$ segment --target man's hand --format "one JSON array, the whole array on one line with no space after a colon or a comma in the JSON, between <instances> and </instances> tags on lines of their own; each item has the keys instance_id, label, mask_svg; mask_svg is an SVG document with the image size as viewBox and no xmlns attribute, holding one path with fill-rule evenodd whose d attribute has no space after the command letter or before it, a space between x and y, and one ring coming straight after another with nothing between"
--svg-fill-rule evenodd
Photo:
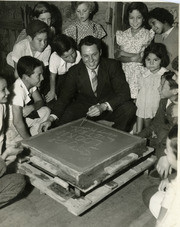
<instances>
[{"instance_id":1,"label":"man's hand","mask_svg":"<svg viewBox=\"0 0 180 227\"><path fill-rule=\"evenodd\" d=\"M166 179L165 179L161 181L159 186L158 189L160 191L166 191L167 190L169 185L169 181L167 177Z\"/></svg>"},{"instance_id":2,"label":"man's hand","mask_svg":"<svg viewBox=\"0 0 180 227\"><path fill-rule=\"evenodd\" d=\"M25 105L27 106L23 107L23 117L27 117L33 110L34 112L34 108L33 105Z\"/></svg>"},{"instance_id":3,"label":"man's hand","mask_svg":"<svg viewBox=\"0 0 180 227\"><path fill-rule=\"evenodd\" d=\"M167 156L162 156L158 161L156 168L161 177L167 178L168 174L171 174L172 170L172 169L167 159Z\"/></svg>"},{"instance_id":4,"label":"man's hand","mask_svg":"<svg viewBox=\"0 0 180 227\"><path fill-rule=\"evenodd\" d=\"M46 132L51 125L53 123L49 120L46 121L40 124L38 131L38 133Z\"/></svg>"},{"instance_id":5,"label":"man's hand","mask_svg":"<svg viewBox=\"0 0 180 227\"><path fill-rule=\"evenodd\" d=\"M93 106L90 107L87 113L87 115L91 117L95 117L101 115L103 111L104 112L107 108L107 105L104 103L100 104L97 104Z\"/></svg>"}]
</instances>

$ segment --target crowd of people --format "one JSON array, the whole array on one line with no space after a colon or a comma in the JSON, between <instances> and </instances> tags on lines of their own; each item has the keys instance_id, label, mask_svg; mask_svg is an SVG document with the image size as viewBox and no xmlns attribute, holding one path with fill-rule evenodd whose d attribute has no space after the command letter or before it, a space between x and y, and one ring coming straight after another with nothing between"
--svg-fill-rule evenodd
<instances>
[{"instance_id":1,"label":"crowd of people","mask_svg":"<svg viewBox=\"0 0 180 227\"><path fill-rule=\"evenodd\" d=\"M128 4L124 20L128 27L125 31L117 31L115 35L118 48L115 54L115 59L104 58L102 40L108 35L103 27L92 20L95 10L95 2L72 2L72 8L78 18L64 30L62 34L58 34L52 24L52 12L50 3L44 2L38 2L32 11L32 19L25 29L19 35L12 50L7 56L7 63L13 70L13 76L10 78L5 75L0 76L0 175L0 206L3 206L23 190L26 182L21 174L5 174L6 166L15 161L17 155L23 151L20 141L77 119L84 117L94 121L105 120L113 123L111 127L146 138L148 145L155 148L157 159L156 167L152 173L163 179L159 187L154 185L153 190L160 190L154 196L148 188L144 193L145 202L157 219L157 226L160 226L170 206L169 202L175 194L177 159L178 79L178 27L173 25L174 21L173 16L167 9L156 7L150 11L144 2L133 2ZM160 200L165 202L160 205Z\"/></svg>"}]
</instances>

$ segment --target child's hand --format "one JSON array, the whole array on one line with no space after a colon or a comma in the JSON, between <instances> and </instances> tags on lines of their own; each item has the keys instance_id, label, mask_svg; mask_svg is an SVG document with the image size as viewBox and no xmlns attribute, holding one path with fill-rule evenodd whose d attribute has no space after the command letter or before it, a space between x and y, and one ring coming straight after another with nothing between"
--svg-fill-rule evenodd
<instances>
[{"instance_id":1,"label":"child's hand","mask_svg":"<svg viewBox=\"0 0 180 227\"><path fill-rule=\"evenodd\" d=\"M9 164L15 160L17 155L23 151L23 145L22 147L21 143L16 143L16 144L6 149L2 155L2 159L6 162L6 164L8 163Z\"/></svg>"},{"instance_id":2,"label":"child's hand","mask_svg":"<svg viewBox=\"0 0 180 227\"><path fill-rule=\"evenodd\" d=\"M171 174L172 170L172 169L169 162L168 163L167 156L161 156L163 157L159 158L156 168L161 177L167 178L168 174Z\"/></svg>"},{"instance_id":3,"label":"child's hand","mask_svg":"<svg viewBox=\"0 0 180 227\"><path fill-rule=\"evenodd\" d=\"M165 179L161 181L159 186L158 189L160 191L166 191L167 190L169 185L169 181L167 177L166 179Z\"/></svg>"},{"instance_id":4,"label":"child's hand","mask_svg":"<svg viewBox=\"0 0 180 227\"><path fill-rule=\"evenodd\" d=\"M140 62L141 63L142 62L142 58L141 53L137 54L136 54L132 57L131 58L132 62Z\"/></svg>"},{"instance_id":5,"label":"child's hand","mask_svg":"<svg viewBox=\"0 0 180 227\"><path fill-rule=\"evenodd\" d=\"M34 112L34 107L31 105L25 105L27 106L23 107L23 117L27 117L33 110Z\"/></svg>"},{"instance_id":6,"label":"child's hand","mask_svg":"<svg viewBox=\"0 0 180 227\"><path fill-rule=\"evenodd\" d=\"M46 98L46 102L49 102L55 98L56 96L55 92L51 91L49 91L45 97Z\"/></svg>"}]
</instances>

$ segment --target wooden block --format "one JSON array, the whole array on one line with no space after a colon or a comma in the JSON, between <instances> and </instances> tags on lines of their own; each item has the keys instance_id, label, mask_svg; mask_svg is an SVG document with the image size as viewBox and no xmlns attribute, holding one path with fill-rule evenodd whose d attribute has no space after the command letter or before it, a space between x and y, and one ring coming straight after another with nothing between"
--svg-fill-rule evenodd
<instances>
[{"instance_id":1,"label":"wooden block","mask_svg":"<svg viewBox=\"0 0 180 227\"><path fill-rule=\"evenodd\" d=\"M118 161L112 164L104 169L105 173L107 173L111 175L123 169L128 165L134 161L138 159L138 155L133 153L130 154L124 157Z\"/></svg>"}]
</instances>

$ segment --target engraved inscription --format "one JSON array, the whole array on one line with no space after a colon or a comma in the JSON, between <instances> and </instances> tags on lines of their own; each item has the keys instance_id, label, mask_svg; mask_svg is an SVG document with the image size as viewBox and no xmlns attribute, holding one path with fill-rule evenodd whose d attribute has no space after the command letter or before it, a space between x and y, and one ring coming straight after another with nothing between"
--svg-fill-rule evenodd
<instances>
[{"instance_id":1,"label":"engraved inscription","mask_svg":"<svg viewBox=\"0 0 180 227\"><path fill-rule=\"evenodd\" d=\"M107 130L100 129L89 127L70 126L68 129L63 129L60 131L55 132L51 138L51 135L47 142L51 143L59 144L64 144L69 147L67 148L78 153L83 157L87 159L89 157L99 150L103 142L104 143L113 143L117 137L118 135L112 132L107 132Z\"/></svg>"}]
</instances>

